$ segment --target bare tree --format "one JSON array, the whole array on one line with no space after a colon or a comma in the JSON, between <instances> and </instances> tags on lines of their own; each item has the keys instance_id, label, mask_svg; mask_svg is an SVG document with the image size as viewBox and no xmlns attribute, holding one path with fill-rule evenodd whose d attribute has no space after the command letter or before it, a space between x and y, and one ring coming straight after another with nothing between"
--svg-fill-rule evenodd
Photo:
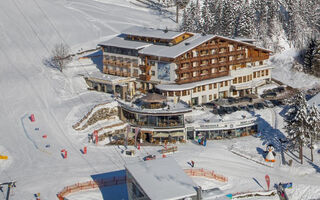
<instances>
[{"instance_id":1,"label":"bare tree","mask_svg":"<svg viewBox=\"0 0 320 200\"><path fill-rule=\"evenodd\" d=\"M62 72L68 62L70 62L71 58L70 53L70 49L66 44L62 43L55 45L52 51L51 61L53 66L57 68Z\"/></svg>"}]
</instances>

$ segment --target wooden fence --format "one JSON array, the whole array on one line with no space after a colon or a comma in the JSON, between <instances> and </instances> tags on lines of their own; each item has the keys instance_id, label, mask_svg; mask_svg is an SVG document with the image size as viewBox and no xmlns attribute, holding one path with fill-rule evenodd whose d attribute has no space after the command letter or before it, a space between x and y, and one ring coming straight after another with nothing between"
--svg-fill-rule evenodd
<instances>
[{"instance_id":1,"label":"wooden fence","mask_svg":"<svg viewBox=\"0 0 320 200\"><path fill-rule=\"evenodd\" d=\"M223 182L228 182L228 178L222 175L215 174L213 170L211 171L203 169L184 169L184 171L187 175L192 176L198 176L207 178L212 179L213 179Z\"/></svg>"},{"instance_id":2,"label":"wooden fence","mask_svg":"<svg viewBox=\"0 0 320 200\"><path fill-rule=\"evenodd\" d=\"M174 152L178 150L178 147L177 146L173 146L173 147L166 148L161 150L161 154L169 153Z\"/></svg>"},{"instance_id":3,"label":"wooden fence","mask_svg":"<svg viewBox=\"0 0 320 200\"><path fill-rule=\"evenodd\" d=\"M85 190L95 189L97 188L109 186L124 184L126 183L126 176L121 176L123 177L115 177L106 179L102 179L93 181L89 181L81 183L76 183L76 184L64 187L62 191L57 194L58 199L60 200L64 200L65 197L70 194L73 193Z\"/></svg>"}]
</instances>

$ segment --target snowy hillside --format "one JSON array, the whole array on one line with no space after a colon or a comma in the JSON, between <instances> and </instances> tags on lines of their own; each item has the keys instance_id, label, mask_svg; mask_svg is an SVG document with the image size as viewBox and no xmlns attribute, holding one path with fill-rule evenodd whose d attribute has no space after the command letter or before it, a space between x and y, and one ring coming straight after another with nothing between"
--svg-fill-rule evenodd
<instances>
[{"instance_id":1,"label":"snowy hillside","mask_svg":"<svg viewBox=\"0 0 320 200\"><path fill-rule=\"evenodd\" d=\"M14 189L12 199L34 199L34 194L40 192L43 199L56 199L56 193L68 184L89 179L91 175L121 168L123 161L115 159L119 154L113 147L102 150L88 147L89 156L85 157L81 155L80 151L83 147L82 140L77 136L70 123L80 119L71 119L69 113L76 109L85 113L94 105L110 101L110 95L86 90L86 86L80 74L87 73L91 70L97 70L95 65L83 61L79 62L74 61L78 68L67 69L64 74L44 66L43 60L47 58L55 44L65 42L72 48L73 52L77 52L81 49L95 48L97 43L116 34L132 25L142 25L155 27L170 26L176 26L170 18L157 15L155 11L135 6L126 0L101 1L83 0L27 0L17 0L7 1L0 1L0 58L1 62L0 85L0 91L1 95L0 106L1 113L0 118L0 154L9 156L8 161L0 160L0 182L17 181L17 188ZM67 149L69 156L73 159L63 160L60 154L61 149ZM36 122L31 124L28 117L32 112L35 116ZM42 138L44 134L48 135L46 139ZM4 198L1 192L0 199ZM47 149L45 145L51 145ZM39 127L39 131L34 129Z\"/></svg>"},{"instance_id":2,"label":"snowy hillside","mask_svg":"<svg viewBox=\"0 0 320 200\"><path fill-rule=\"evenodd\" d=\"M96 146L85 142L85 134L79 136L78 132L72 128L73 124L78 121L96 105L112 101L111 95L88 90L82 76L99 69L92 61L74 59L63 74L45 66L43 62L49 55L54 45L61 42L67 43L75 54L82 49L90 49L95 48L97 43L113 36L132 25L140 25L157 28L162 27L175 28L174 13L166 12L162 15L156 9L141 7L133 4L134 0L4 0L0 3L0 94L0 155L8 155L8 160L0 160L0 183L10 181L17 181L10 198L14 200L35 199L34 194L41 193L41 199L52 200L57 199L56 194L66 186L79 182L87 181L106 173L123 169L125 163L135 162L148 154L156 154L160 157L159 151L161 147L143 147L136 157L128 157L121 154L123 147L111 146ZM295 199L320 198L319 167L311 168L305 176L295 177L305 169L283 169L279 170L280 166L273 168L266 167L233 154L229 149L232 145L238 147L242 145L251 146L251 150L256 150L256 144L263 148L266 138L257 139L252 136L241 140L231 140L216 142L209 142L207 149L190 143L179 146L179 151L172 155L183 168L188 168L187 161L193 158L200 167L209 168L230 177L230 182L221 188L226 193L234 193L240 191L262 190L253 180L253 176L261 182L267 172L270 176L272 185L281 181L293 181L296 187L290 191L289 195ZM281 111L269 109L263 112L257 113L263 129L270 133L279 131L275 125ZM93 190L88 193L73 194L69 199L119 199L118 193L123 194L121 188L112 188L112 196L106 196L107 191ZM196 181L210 188L220 184L197 179ZM61 155L61 149L67 149L69 158L63 159ZM84 155L79 151L88 145L88 154ZM35 114L35 123L28 120L31 114ZM6 188L0 193L0 199L4 199Z\"/></svg>"}]
</instances>

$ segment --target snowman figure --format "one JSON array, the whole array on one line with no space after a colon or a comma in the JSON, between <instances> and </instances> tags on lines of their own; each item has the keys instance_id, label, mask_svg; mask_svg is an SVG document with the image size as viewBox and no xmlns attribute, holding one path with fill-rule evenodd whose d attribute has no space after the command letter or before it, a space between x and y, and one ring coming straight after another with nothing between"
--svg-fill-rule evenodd
<instances>
[{"instance_id":1,"label":"snowman figure","mask_svg":"<svg viewBox=\"0 0 320 200\"><path fill-rule=\"evenodd\" d=\"M276 153L275 155L273 144L272 146L271 144L267 146L266 151L267 151L267 155L265 159L266 162L275 162L275 157Z\"/></svg>"}]
</instances>

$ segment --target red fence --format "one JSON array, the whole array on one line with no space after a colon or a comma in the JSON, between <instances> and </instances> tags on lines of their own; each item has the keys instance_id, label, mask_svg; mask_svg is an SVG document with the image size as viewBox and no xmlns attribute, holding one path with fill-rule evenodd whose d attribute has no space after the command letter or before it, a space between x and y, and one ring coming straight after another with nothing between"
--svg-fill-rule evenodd
<instances>
[{"instance_id":1,"label":"red fence","mask_svg":"<svg viewBox=\"0 0 320 200\"><path fill-rule=\"evenodd\" d=\"M223 182L228 182L228 178L222 175L215 174L213 170L211 171L203 169L184 169L184 171L187 175L192 176L198 176L207 178L212 179L213 179Z\"/></svg>"},{"instance_id":2,"label":"red fence","mask_svg":"<svg viewBox=\"0 0 320 200\"><path fill-rule=\"evenodd\" d=\"M116 177L105 179L98 180L94 181L88 181L83 183L79 183L65 187L64 187L62 191L57 194L58 199L60 200L64 200L64 196L65 197L70 194L73 193L85 190L94 189L96 188L110 186L124 184L126 183L126 176L122 176L124 177Z\"/></svg>"}]
</instances>

